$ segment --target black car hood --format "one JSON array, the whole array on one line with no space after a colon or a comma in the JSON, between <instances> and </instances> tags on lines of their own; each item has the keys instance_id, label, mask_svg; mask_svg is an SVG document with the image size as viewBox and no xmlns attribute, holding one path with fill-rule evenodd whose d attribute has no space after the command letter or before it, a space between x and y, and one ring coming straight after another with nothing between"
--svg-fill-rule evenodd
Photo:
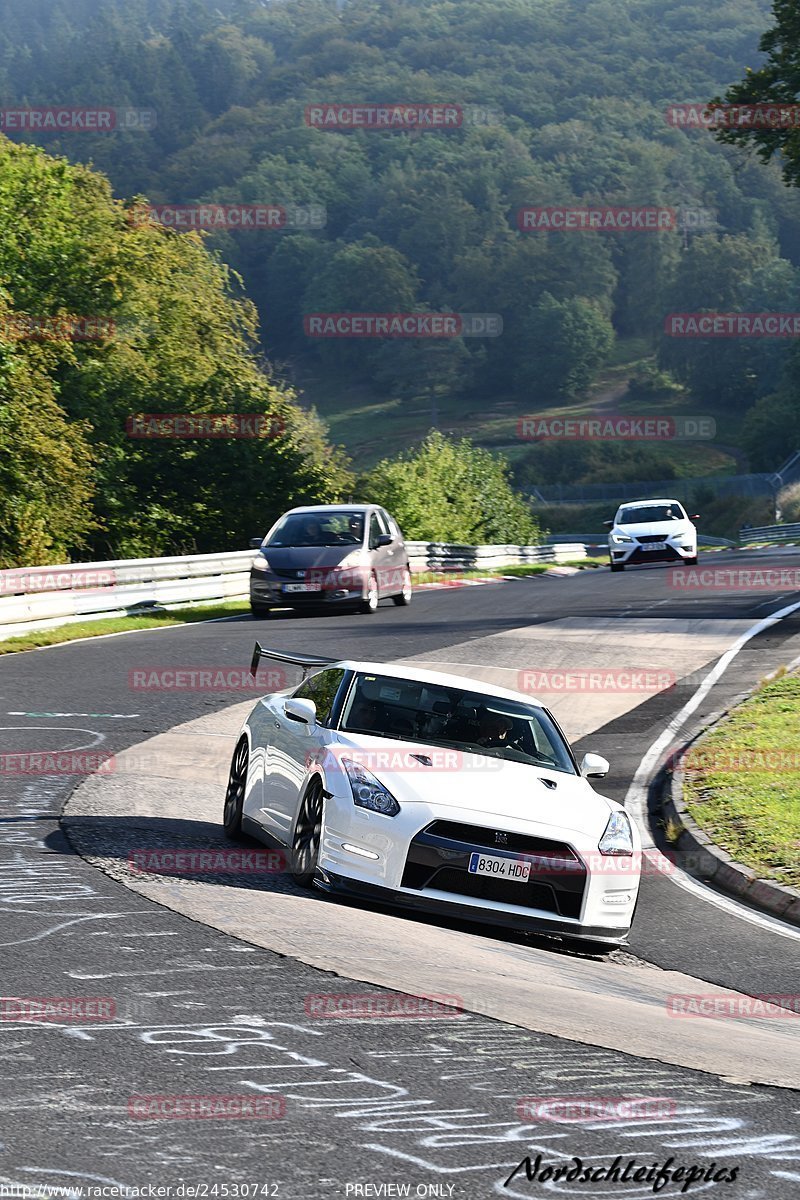
<instances>
[{"instance_id":1,"label":"black car hood","mask_svg":"<svg viewBox=\"0 0 800 1200\"><path fill-rule=\"evenodd\" d=\"M361 547L355 544L344 544L335 546L281 547L263 547L263 553L270 566L278 570L321 568L331 568L337 566L354 551L358 551Z\"/></svg>"}]
</instances>

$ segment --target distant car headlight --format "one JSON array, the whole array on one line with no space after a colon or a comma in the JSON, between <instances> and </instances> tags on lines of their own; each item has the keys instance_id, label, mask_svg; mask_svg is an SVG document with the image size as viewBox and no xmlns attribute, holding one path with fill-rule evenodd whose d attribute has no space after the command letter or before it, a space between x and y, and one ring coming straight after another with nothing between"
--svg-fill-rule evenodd
<instances>
[{"instance_id":1,"label":"distant car headlight","mask_svg":"<svg viewBox=\"0 0 800 1200\"><path fill-rule=\"evenodd\" d=\"M604 855L633 855L632 831L629 818L625 812L615 811L611 815L598 845L599 852Z\"/></svg>"},{"instance_id":2,"label":"distant car headlight","mask_svg":"<svg viewBox=\"0 0 800 1200\"><path fill-rule=\"evenodd\" d=\"M395 798L369 770L351 760L343 757L342 762L347 773L355 805L393 818L401 811L400 806Z\"/></svg>"},{"instance_id":3,"label":"distant car headlight","mask_svg":"<svg viewBox=\"0 0 800 1200\"><path fill-rule=\"evenodd\" d=\"M631 543L635 540L627 535L615 533L611 533L611 541L616 544L625 543Z\"/></svg>"},{"instance_id":4,"label":"distant car headlight","mask_svg":"<svg viewBox=\"0 0 800 1200\"><path fill-rule=\"evenodd\" d=\"M254 560L252 564L252 569L260 571L264 571L269 570L269 563L263 553L259 552Z\"/></svg>"}]
</instances>

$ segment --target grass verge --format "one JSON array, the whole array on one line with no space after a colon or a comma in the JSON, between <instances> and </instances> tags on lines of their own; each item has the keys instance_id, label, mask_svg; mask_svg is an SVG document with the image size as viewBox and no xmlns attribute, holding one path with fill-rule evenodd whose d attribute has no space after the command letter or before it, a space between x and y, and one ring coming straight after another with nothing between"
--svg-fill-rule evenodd
<instances>
[{"instance_id":1,"label":"grass verge","mask_svg":"<svg viewBox=\"0 0 800 1200\"><path fill-rule=\"evenodd\" d=\"M737 708L690 752L685 765L684 794L689 814L716 844L739 862L753 869L759 877L796 887L800 886L800 755L798 751L797 714L800 707L800 675L784 675L765 684Z\"/></svg>"},{"instance_id":2,"label":"grass verge","mask_svg":"<svg viewBox=\"0 0 800 1200\"><path fill-rule=\"evenodd\" d=\"M249 611L249 604L244 601L230 601L224 603L159 611L140 615L103 619L90 619L47 629L33 631L0 641L0 654L29 650L85 638L120 632L138 631L238 615Z\"/></svg>"}]
</instances>

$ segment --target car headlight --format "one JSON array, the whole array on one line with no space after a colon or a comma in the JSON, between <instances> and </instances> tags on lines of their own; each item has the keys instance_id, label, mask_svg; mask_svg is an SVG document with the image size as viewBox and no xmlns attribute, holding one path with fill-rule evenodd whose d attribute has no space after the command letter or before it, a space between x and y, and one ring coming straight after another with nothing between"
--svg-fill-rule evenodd
<instances>
[{"instance_id":1,"label":"car headlight","mask_svg":"<svg viewBox=\"0 0 800 1200\"><path fill-rule=\"evenodd\" d=\"M372 773L362 766L351 760L343 757L342 762L347 773L355 805L394 818L400 811L400 806L396 799Z\"/></svg>"},{"instance_id":2,"label":"car headlight","mask_svg":"<svg viewBox=\"0 0 800 1200\"><path fill-rule=\"evenodd\" d=\"M613 533L611 535L611 541L618 544L621 543L631 543L635 540L628 535Z\"/></svg>"},{"instance_id":3,"label":"car headlight","mask_svg":"<svg viewBox=\"0 0 800 1200\"><path fill-rule=\"evenodd\" d=\"M262 552L259 552L254 560L252 564L252 569L260 571L265 571L269 569L269 564Z\"/></svg>"},{"instance_id":4,"label":"car headlight","mask_svg":"<svg viewBox=\"0 0 800 1200\"><path fill-rule=\"evenodd\" d=\"M599 852L604 855L633 855L632 831L628 815L622 811L613 811L598 845Z\"/></svg>"}]
</instances>

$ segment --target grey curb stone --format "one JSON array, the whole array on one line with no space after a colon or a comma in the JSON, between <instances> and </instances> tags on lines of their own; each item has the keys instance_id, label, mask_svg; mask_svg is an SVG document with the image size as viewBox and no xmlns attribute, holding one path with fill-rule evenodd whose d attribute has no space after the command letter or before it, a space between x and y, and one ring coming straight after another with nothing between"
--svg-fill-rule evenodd
<instances>
[{"instance_id":1,"label":"grey curb stone","mask_svg":"<svg viewBox=\"0 0 800 1200\"><path fill-rule=\"evenodd\" d=\"M665 818L682 827L682 831L672 850L675 864L701 880L712 883L721 890L743 900L752 906L793 925L800 927L800 890L768 880L759 879L752 869L735 861L724 851L713 843L687 812L683 796L683 771L680 767L671 772L666 772L661 790L661 808ZM682 748L681 753L687 749L688 743Z\"/></svg>"}]
</instances>

